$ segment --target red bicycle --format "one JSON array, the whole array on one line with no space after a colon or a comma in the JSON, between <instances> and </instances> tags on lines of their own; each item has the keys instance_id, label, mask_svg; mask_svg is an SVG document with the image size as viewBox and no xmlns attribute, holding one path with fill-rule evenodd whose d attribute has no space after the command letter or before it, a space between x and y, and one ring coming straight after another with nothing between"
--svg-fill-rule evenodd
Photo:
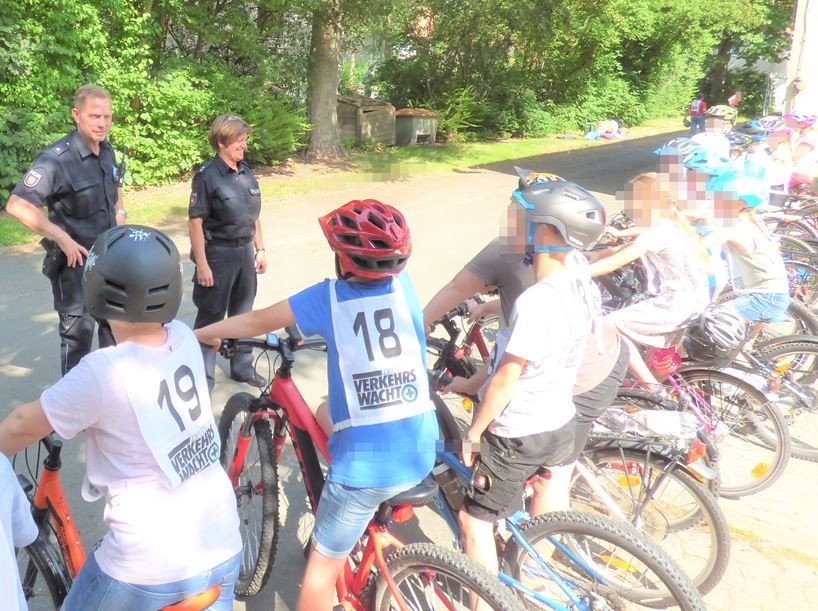
<instances>
[{"instance_id":1,"label":"red bicycle","mask_svg":"<svg viewBox=\"0 0 818 611\"><path fill-rule=\"evenodd\" d=\"M301 471L311 511L316 512L325 478L320 457L328 461L327 438L292 379L295 352L303 350L327 350L323 339L302 339L297 329L289 328L285 337L270 333L265 339L225 340L220 353L228 358L242 346L274 354L278 364L270 386L257 397L247 393L238 393L229 399L220 418L221 460L234 486L241 519L244 556L236 588L238 594L246 596L257 594L267 581L274 560L278 536L278 486L277 467L286 439L290 438ZM413 507L431 502L438 492L437 484L429 478L417 486L381 504L359 543L351 553L344 572L336 584L338 601L344 609L469 609L473 598L482 599L491 609L517 609L519 605L507 588L460 552L428 544L404 544L389 532L391 525L409 520L413 515Z\"/></svg>"}]
</instances>

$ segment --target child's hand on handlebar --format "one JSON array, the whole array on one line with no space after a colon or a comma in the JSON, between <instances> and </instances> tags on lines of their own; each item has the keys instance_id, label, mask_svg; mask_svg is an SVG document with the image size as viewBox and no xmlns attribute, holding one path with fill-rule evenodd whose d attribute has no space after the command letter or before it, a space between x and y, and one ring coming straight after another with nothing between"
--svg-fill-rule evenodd
<instances>
[{"instance_id":1,"label":"child's hand on handlebar","mask_svg":"<svg viewBox=\"0 0 818 611\"><path fill-rule=\"evenodd\" d=\"M487 316L494 315L499 312L499 300L494 300L478 304L473 307L471 305L472 300L469 300L465 303L469 304L469 322L474 323L482 319Z\"/></svg>"},{"instance_id":2,"label":"child's hand on handlebar","mask_svg":"<svg viewBox=\"0 0 818 611\"><path fill-rule=\"evenodd\" d=\"M193 331L201 345L205 345L210 347L211 351L216 352L220 351L221 345L221 338L213 337L207 335L202 333L203 329L198 329Z\"/></svg>"}]
</instances>

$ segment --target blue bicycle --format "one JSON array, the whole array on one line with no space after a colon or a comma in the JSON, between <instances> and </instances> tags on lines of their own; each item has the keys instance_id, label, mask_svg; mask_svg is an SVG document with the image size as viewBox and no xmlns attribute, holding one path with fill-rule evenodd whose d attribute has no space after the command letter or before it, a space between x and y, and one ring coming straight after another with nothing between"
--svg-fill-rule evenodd
<instances>
[{"instance_id":1,"label":"blue bicycle","mask_svg":"<svg viewBox=\"0 0 818 611\"><path fill-rule=\"evenodd\" d=\"M696 611L706 609L700 593L678 565L660 548L628 524L615 522L597 515L573 511L549 513L532 519L522 511L505 520L506 536L496 533L501 580L516 591L529 607L564 611L591 611L640 608L676 608L686 611ZM458 547L460 535L456 516L471 480L471 471L461 463L451 442L459 438L454 423L444 404L434 397L444 438L449 441L438 455L438 463L433 472L440 488L435 501L436 506L454 534Z\"/></svg>"}]
</instances>

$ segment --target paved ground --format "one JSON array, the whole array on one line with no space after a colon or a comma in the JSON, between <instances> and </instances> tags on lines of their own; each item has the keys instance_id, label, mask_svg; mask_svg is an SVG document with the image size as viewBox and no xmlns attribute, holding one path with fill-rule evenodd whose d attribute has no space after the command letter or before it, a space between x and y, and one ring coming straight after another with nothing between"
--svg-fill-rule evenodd
<instances>
[{"instance_id":1,"label":"paved ground","mask_svg":"<svg viewBox=\"0 0 818 611\"><path fill-rule=\"evenodd\" d=\"M414 252L409 267L422 302L427 299L495 233L515 180L511 162L445 174L377 183L355 183L330 192L317 192L265 203L263 220L270 269L261 281L257 304L270 304L317 280L333 274L332 260L315 218L351 198L374 197L398 206L406 215L413 232ZM722 501L733 533L733 556L726 577L707 600L711 609L726 611L736 609L811 609L818 606L818 563L815 552L818 530L813 504L818 495L818 464L793 461L780 481L768 491L741 501ZM22 401L31 399L54 380L58 370L56 316L50 309L50 296L45 279L39 274L41 256L34 248L5 250L0 259L0 331L0 395L7 399L0 407L0 418ZM651 152L664 137L615 143L578 151L515 161L517 165L556 173L596 191L607 205L616 208L615 193L637 172L654 169ZM304 492L294 472L292 454L286 454L280 473L289 507L284 515L279 553L269 583L259 596L235 606L249 611L294 609L303 563L297 534L306 530ZM64 458L64 479L70 504L88 546L101 536L101 504L85 504L79 495L83 454L82 440L69 441ZM309 403L315 404L325 391L326 381L320 361L306 357L300 360L295 379ZM427 537L443 543L449 539L436 514L422 509L417 523L409 523L406 541ZM249 390L221 377L213 398L213 410L219 413L228 396L239 390ZM188 250L187 236L182 225L171 229L182 253ZM195 314L188 292L179 317L190 323ZM184 272L190 277L193 269L188 263Z\"/></svg>"}]
</instances>

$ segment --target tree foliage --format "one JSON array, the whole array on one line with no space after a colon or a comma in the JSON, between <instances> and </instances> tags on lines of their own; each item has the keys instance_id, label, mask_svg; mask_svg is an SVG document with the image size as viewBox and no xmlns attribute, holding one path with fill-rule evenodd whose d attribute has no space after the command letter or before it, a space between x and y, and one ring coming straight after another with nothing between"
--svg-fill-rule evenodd
<instances>
[{"instance_id":1,"label":"tree foliage","mask_svg":"<svg viewBox=\"0 0 818 611\"><path fill-rule=\"evenodd\" d=\"M71 129L70 109L72 92L83 83L97 82L111 91L115 117L111 138L116 150L128 149L130 183L138 185L176 180L210 155L205 135L212 119L223 112L243 115L255 128L248 155L256 163L275 163L305 146L313 123L312 142L331 155L340 153L334 105L334 92L372 91L397 106L425 106L441 113L439 132L446 137L476 139L503 136L531 136L576 129L599 119L617 118L629 125L648 117L679 115L696 89L704 85L718 98L732 87L745 87L748 104L764 96L756 91L764 84L746 68L759 58L778 59L790 43L782 33L791 21L795 0L732 0L714 9L711 0L441 0L6 0L0 19L0 200L6 195L40 149ZM728 60L744 59L744 68L734 69Z\"/></svg>"}]
</instances>

